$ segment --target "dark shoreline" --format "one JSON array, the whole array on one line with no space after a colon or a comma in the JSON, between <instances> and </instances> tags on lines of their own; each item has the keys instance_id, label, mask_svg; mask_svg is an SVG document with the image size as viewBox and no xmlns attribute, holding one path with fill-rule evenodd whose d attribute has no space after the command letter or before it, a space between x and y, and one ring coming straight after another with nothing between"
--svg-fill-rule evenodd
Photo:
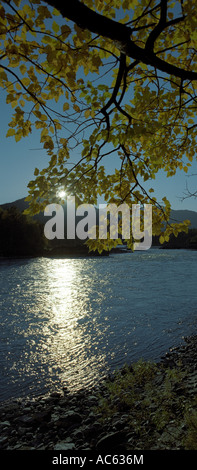
<instances>
[{"instance_id":1,"label":"dark shoreline","mask_svg":"<svg viewBox=\"0 0 197 470\"><path fill-rule=\"evenodd\" d=\"M134 430L129 429L127 423L128 414L123 411L115 414L111 420L107 419L101 422L102 415L95 411L99 401L99 393L105 397L109 393L106 388L104 380L94 388L71 393L64 389L60 392L54 392L46 396L37 397L33 399L27 398L9 400L0 403L0 450L13 450L80 451L109 450L118 449L127 451L129 444L135 449L146 448L146 440L143 447L143 439L136 438ZM185 384L184 391L180 389L177 393L182 393L181 400L187 401L196 397L197 385L197 335L184 338L184 342L177 347L170 349L157 365L158 369L157 380L161 387L166 368L179 368L184 372L185 376L184 380ZM152 450L183 450L182 441L186 431L184 423L180 422L178 426L172 419L168 427L162 433L157 435L158 439ZM108 378L113 382L113 374ZM124 373L123 367L119 372ZM169 437L171 433L171 442Z\"/></svg>"},{"instance_id":2,"label":"dark shoreline","mask_svg":"<svg viewBox=\"0 0 197 470\"><path fill-rule=\"evenodd\" d=\"M80 247L72 247L74 248L69 247L61 249L57 248L50 250L44 250L39 253L31 254L26 254L4 255L0 254L0 261L24 260L28 259L45 258L54 259L85 258L104 257L108 257L112 254L132 254L131 249L127 249L113 248L109 251L103 250L103 252L99 253L98 250L93 251L89 251L88 247L84 246ZM165 245L152 245L148 251L152 249L165 250L193 251L197 251L197 245L193 246L180 246L164 244Z\"/></svg>"}]
</instances>

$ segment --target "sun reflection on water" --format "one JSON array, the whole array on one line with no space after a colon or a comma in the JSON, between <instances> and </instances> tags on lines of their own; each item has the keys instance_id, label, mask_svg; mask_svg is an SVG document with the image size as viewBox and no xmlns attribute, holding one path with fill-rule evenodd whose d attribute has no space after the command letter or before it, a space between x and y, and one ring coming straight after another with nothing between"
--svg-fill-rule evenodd
<instances>
[{"instance_id":1,"label":"sun reflection on water","mask_svg":"<svg viewBox=\"0 0 197 470\"><path fill-rule=\"evenodd\" d=\"M92 285L89 277L85 289L84 284L84 269L80 269L80 263L76 264L74 260L56 260L50 263L50 269L46 273L46 282L49 291L50 319L47 326L48 332L45 333L45 340L42 345L43 351L43 361L51 364L54 370L54 364L57 366L58 376L62 383L70 389L82 388L85 384L86 386L100 376L100 370L103 366L105 362L105 354L97 352L96 340L99 336L99 326L96 317L90 315L92 309L90 305L90 292L92 295ZM80 288L83 284L83 289Z\"/></svg>"}]
</instances>

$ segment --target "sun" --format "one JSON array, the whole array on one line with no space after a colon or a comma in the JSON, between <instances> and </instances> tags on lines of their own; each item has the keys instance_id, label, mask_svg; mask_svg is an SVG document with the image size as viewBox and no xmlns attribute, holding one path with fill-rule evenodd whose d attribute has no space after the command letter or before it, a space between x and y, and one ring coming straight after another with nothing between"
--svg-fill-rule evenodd
<instances>
[{"instance_id":1,"label":"sun","mask_svg":"<svg viewBox=\"0 0 197 470\"><path fill-rule=\"evenodd\" d=\"M63 190L59 190L57 193L57 196L62 199L64 199L66 196L66 191L62 189Z\"/></svg>"}]
</instances>

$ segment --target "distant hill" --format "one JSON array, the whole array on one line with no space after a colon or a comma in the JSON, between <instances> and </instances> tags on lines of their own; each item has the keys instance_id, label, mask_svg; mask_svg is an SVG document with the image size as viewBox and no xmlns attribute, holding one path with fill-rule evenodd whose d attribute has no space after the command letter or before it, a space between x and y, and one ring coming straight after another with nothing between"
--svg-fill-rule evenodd
<instances>
[{"instance_id":1,"label":"distant hill","mask_svg":"<svg viewBox=\"0 0 197 470\"><path fill-rule=\"evenodd\" d=\"M170 222L172 223L181 222L185 220L190 220L191 223L190 228L196 228L197 230L197 212L189 210L171 210L171 215ZM0 206L4 209L6 209L12 206L16 206L22 213L28 206L28 202L24 200L26 199L24 198L12 202L1 205ZM47 219L42 213L35 215L35 219L39 220L40 222L45 223Z\"/></svg>"},{"instance_id":2,"label":"distant hill","mask_svg":"<svg viewBox=\"0 0 197 470\"><path fill-rule=\"evenodd\" d=\"M10 208L10 207L14 206L21 212L28 208L29 204L26 200L25 202L25 198L23 198L9 203L5 203L1 205L0 206L1 208L5 210ZM41 213L36 215L32 218L34 218L42 223L45 223L46 221L46 219L42 212Z\"/></svg>"},{"instance_id":3,"label":"distant hill","mask_svg":"<svg viewBox=\"0 0 197 470\"><path fill-rule=\"evenodd\" d=\"M190 228L197 228L197 212L189 210L171 210L171 215L170 222L172 223L181 222L185 220L190 220L191 223Z\"/></svg>"},{"instance_id":4,"label":"distant hill","mask_svg":"<svg viewBox=\"0 0 197 470\"><path fill-rule=\"evenodd\" d=\"M5 203L1 205L0 206L1 207L4 209L7 209L11 207L12 206L14 206L18 208L21 212L25 210L28 206L28 202L24 200L26 199L24 198L20 199L19 199L15 201L9 203Z\"/></svg>"}]
</instances>

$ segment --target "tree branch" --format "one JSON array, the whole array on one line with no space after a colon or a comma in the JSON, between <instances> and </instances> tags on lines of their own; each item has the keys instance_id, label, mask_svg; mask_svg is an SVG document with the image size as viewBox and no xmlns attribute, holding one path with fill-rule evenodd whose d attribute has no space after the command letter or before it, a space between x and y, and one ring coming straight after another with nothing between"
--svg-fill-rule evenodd
<instances>
[{"instance_id":1,"label":"tree branch","mask_svg":"<svg viewBox=\"0 0 197 470\"><path fill-rule=\"evenodd\" d=\"M154 45L156 40L159 36L164 30L164 29L173 25L177 24L185 19L185 16L180 17L174 19L170 21L167 21L167 1L169 0L161 0L161 8L160 19L158 23L155 27L151 32L146 42L146 44L145 48L149 50L149 51L153 51L154 49Z\"/></svg>"},{"instance_id":2,"label":"tree branch","mask_svg":"<svg viewBox=\"0 0 197 470\"><path fill-rule=\"evenodd\" d=\"M114 89L112 93L111 97L107 103L101 110L103 113L114 103L120 87L123 76L125 70L126 64L126 55L121 53L120 58L120 62L119 69L115 85Z\"/></svg>"},{"instance_id":3,"label":"tree branch","mask_svg":"<svg viewBox=\"0 0 197 470\"><path fill-rule=\"evenodd\" d=\"M146 44L145 48L149 50L149 51L153 51L155 41L159 36L163 30L166 26L167 12L167 0L161 0L160 17L160 19L158 23L155 27L151 32L146 42Z\"/></svg>"},{"instance_id":4,"label":"tree branch","mask_svg":"<svg viewBox=\"0 0 197 470\"><path fill-rule=\"evenodd\" d=\"M62 2L62 0L45 0L46 3L54 7L65 17L74 22L83 29L87 29L91 32L112 40L120 51L124 53L129 57L135 60L138 60L147 65L155 67L159 70L169 75L173 75L184 80L197 80L197 73L189 70L183 69L161 59L148 47L142 48L139 46L130 38L132 29L125 25L104 16L92 10L78 0L67 1ZM163 0L161 3L161 8L162 12L159 24L155 27L149 37L152 35L152 39L148 40L151 47L159 33L166 17L166 6L167 0Z\"/></svg>"}]
</instances>

